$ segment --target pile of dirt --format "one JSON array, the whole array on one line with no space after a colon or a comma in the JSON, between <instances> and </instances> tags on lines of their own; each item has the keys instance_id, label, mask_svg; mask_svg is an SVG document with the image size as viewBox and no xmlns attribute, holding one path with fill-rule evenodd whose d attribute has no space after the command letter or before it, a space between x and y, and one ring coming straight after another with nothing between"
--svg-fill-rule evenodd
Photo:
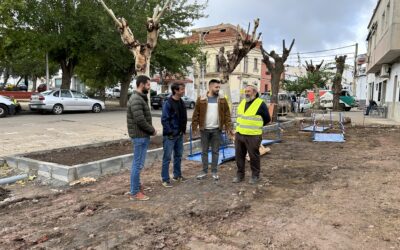
<instances>
[{"instance_id":1,"label":"pile of dirt","mask_svg":"<svg viewBox=\"0 0 400 250\"><path fill-rule=\"evenodd\" d=\"M71 166L90 162L127 154L131 154L133 150L131 140L123 140L118 142L108 143L103 146L88 146L84 148L78 146L61 149L57 149L49 151L44 152L34 153L24 155L24 157L42 161L56 163L68 166ZM160 136L151 137L149 149L154 149L163 147L163 138L164 137ZM188 135L185 135L184 142L189 141Z\"/></svg>"}]
</instances>

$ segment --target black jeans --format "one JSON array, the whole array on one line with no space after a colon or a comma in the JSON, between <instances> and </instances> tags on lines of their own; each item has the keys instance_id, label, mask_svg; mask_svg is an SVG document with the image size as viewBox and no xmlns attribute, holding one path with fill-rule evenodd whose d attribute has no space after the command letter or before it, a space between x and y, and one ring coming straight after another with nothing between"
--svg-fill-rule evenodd
<instances>
[{"instance_id":1,"label":"black jeans","mask_svg":"<svg viewBox=\"0 0 400 250\"><path fill-rule=\"evenodd\" d=\"M244 178L245 174L245 158L248 151L250 160L250 165L252 173L252 177L260 177L260 154L259 149L262 139L262 135L242 135L236 132L235 141L235 156L237 167L237 177Z\"/></svg>"},{"instance_id":2,"label":"black jeans","mask_svg":"<svg viewBox=\"0 0 400 250\"><path fill-rule=\"evenodd\" d=\"M202 154L202 158L203 170L206 174L208 171L208 167L209 163L208 156L208 150L211 145L212 155L211 171L215 174L218 170L217 168L219 153L219 149L221 142L221 132L218 128L216 129L206 129L201 131L201 138Z\"/></svg>"}]
</instances>

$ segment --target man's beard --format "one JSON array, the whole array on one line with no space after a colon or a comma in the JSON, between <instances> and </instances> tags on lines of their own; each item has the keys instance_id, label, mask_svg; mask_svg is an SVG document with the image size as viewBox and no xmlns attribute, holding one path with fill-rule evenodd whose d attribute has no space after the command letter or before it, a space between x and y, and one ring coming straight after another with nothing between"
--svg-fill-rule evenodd
<instances>
[{"instance_id":1,"label":"man's beard","mask_svg":"<svg viewBox=\"0 0 400 250\"><path fill-rule=\"evenodd\" d=\"M144 94L148 94L149 91L145 89L143 89L142 92Z\"/></svg>"},{"instance_id":2,"label":"man's beard","mask_svg":"<svg viewBox=\"0 0 400 250\"><path fill-rule=\"evenodd\" d=\"M218 96L219 92L219 90L216 90L212 91L212 92L214 96Z\"/></svg>"},{"instance_id":3,"label":"man's beard","mask_svg":"<svg viewBox=\"0 0 400 250\"><path fill-rule=\"evenodd\" d=\"M246 102L249 102L253 100L254 98L249 95L245 95L245 98Z\"/></svg>"}]
</instances>

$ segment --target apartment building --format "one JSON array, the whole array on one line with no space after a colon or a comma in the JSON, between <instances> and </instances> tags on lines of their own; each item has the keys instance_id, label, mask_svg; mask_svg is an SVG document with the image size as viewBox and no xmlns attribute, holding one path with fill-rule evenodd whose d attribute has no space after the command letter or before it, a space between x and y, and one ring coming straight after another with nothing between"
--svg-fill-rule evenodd
<instances>
[{"instance_id":1,"label":"apartment building","mask_svg":"<svg viewBox=\"0 0 400 250\"><path fill-rule=\"evenodd\" d=\"M369 32L367 37L368 47L367 78L368 86L368 99L374 99L378 104L387 106L388 110L387 117L395 120L400 121L400 36L400 1L396 0L378 0L375 9L368 25Z\"/></svg>"},{"instance_id":2,"label":"apartment building","mask_svg":"<svg viewBox=\"0 0 400 250\"><path fill-rule=\"evenodd\" d=\"M204 69L197 61L193 69L195 91L202 87L207 88L209 80L213 78L219 78L219 70L217 57L220 48L225 47L225 52L232 51L236 40L237 27L231 24L221 24L213 26L193 29L191 35L183 40L189 43L202 43L201 51L206 54L206 61ZM256 48L252 49L231 74L229 82L231 90L232 102L238 102L240 97L240 91L249 83L256 84L261 92L266 92L270 90L270 75L267 74L267 69L262 62L262 56L259 44ZM245 30L241 31L245 34Z\"/></svg>"}]
</instances>

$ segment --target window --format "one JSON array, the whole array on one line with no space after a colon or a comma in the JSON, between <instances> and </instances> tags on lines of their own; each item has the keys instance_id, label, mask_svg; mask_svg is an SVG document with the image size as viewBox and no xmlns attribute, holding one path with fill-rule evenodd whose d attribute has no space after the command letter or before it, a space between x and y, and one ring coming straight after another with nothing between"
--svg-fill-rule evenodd
<instances>
[{"instance_id":1,"label":"window","mask_svg":"<svg viewBox=\"0 0 400 250\"><path fill-rule=\"evenodd\" d=\"M85 95L79 92L73 91L72 92L75 98L82 98L87 97Z\"/></svg>"},{"instance_id":2,"label":"window","mask_svg":"<svg viewBox=\"0 0 400 250\"><path fill-rule=\"evenodd\" d=\"M243 69L244 73L248 73L248 59L247 55L244 59L244 71Z\"/></svg>"},{"instance_id":3,"label":"window","mask_svg":"<svg viewBox=\"0 0 400 250\"><path fill-rule=\"evenodd\" d=\"M386 7L386 16L385 25L387 28L389 20L390 8L390 1L388 1L388 3Z\"/></svg>"},{"instance_id":4,"label":"window","mask_svg":"<svg viewBox=\"0 0 400 250\"><path fill-rule=\"evenodd\" d=\"M72 98L72 95L70 91L68 90L61 90L61 97L68 98Z\"/></svg>"},{"instance_id":5,"label":"window","mask_svg":"<svg viewBox=\"0 0 400 250\"><path fill-rule=\"evenodd\" d=\"M226 32L226 29L221 29L220 32Z\"/></svg>"},{"instance_id":6,"label":"window","mask_svg":"<svg viewBox=\"0 0 400 250\"><path fill-rule=\"evenodd\" d=\"M258 70L258 58L254 58L254 67L253 71L257 72Z\"/></svg>"},{"instance_id":7,"label":"window","mask_svg":"<svg viewBox=\"0 0 400 250\"><path fill-rule=\"evenodd\" d=\"M381 35L382 35L384 31L385 21L386 20L385 16L385 12L383 12L381 22Z\"/></svg>"},{"instance_id":8,"label":"window","mask_svg":"<svg viewBox=\"0 0 400 250\"><path fill-rule=\"evenodd\" d=\"M381 81L378 85L378 101L381 101L382 87L382 83Z\"/></svg>"},{"instance_id":9,"label":"window","mask_svg":"<svg viewBox=\"0 0 400 250\"><path fill-rule=\"evenodd\" d=\"M53 93L54 98L55 97L59 97L59 92L61 91L57 91Z\"/></svg>"}]
</instances>

